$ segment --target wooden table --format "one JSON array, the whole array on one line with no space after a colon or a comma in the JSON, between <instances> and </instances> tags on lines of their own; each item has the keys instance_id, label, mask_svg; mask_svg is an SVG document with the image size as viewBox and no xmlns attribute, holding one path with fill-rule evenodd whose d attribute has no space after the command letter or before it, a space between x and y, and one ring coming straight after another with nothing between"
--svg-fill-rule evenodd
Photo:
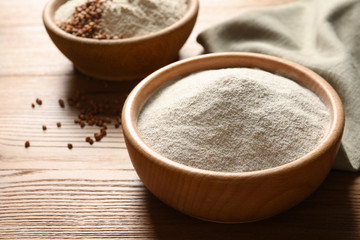
<instances>
[{"instance_id":1,"label":"wooden table","mask_svg":"<svg viewBox=\"0 0 360 240\"><path fill-rule=\"evenodd\" d=\"M80 112L77 106L61 108L58 103L59 98L65 99L75 95L78 89L90 99L110 105L113 121L116 113L121 110L121 101L136 83L108 83L98 80L88 79L75 71L72 65L57 49L49 39L42 24L41 15L45 0L2 0L0 4L0 148L0 239L123 239L127 238L194 239L360 239L360 175L355 173L332 171L320 188L305 201L289 211L264 221L244 224L218 224L201 221L184 215L163 204L144 187L133 168L128 156L120 128L115 128L114 121L108 125L107 136L99 142L89 145L84 138L99 130L97 126L86 126L82 128L73 122ZM241 8L255 5L265 5L283 3L287 0L263 0L259 1L241 0L202 0L199 18L193 33L181 51L180 59L201 54L203 49L195 41L198 32L234 13ZM32 108L36 98L40 98L43 103ZM26 140L32 145L28 148L23 147ZM73 144L72 151L67 148L68 142ZM46 125L48 130L42 131L42 125ZM56 122L61 122L61 129L56 126Z\"/></svg>"}]
</instances>

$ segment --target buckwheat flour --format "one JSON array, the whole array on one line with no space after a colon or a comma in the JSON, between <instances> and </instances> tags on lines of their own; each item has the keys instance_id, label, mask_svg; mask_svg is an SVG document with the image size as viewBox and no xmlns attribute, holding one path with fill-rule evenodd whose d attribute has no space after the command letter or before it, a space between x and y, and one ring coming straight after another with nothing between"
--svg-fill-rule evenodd
<instances>
[{"instance_id":1,"label":"buckwheat flour","mask_svg":"<svg viewBox=\"0 0 360 240\"><path fill-rule=\"evenodd\" d=\"M107 34L121 34L125 37L130 37L144 35L152 32L156 32L174 23L183 16L187 8L187 0L178 0L176 1L162 0L110 0L105 3L102 20L102 27Z\"/></svg>"},{"instance_id":2,"label":"buckwheat flour","mask_svg":"<svg viewBox=\"0 0 360 240\"><path fill-rule=\"evenodd\" d=\"M173 24L184 15L187 8L187 0L178 0L174 1L164 0L104 0L101 6L101 15L99 27L106 36L121 36L125 38L140 36L159 31L164 28ZM55 15L55 22L59 25L65 22L72 20L75 8L87 2L87 0L71 0L60 6Z\"/></svg>"},{"instance_id":3,"label":"buckwheat flour","mask_svg":"<svg viewBox=\"0 0 360 240\"><path fill-rule=\"evenodd\" d=\"M325 135L329 128L330 120L330 114L328 109L315 94L292 81L288 79L262 70L245 68L228 68L230 69L211 70L195 73L180 79L172 81L151 96L142 108L137 125L141 135L148 144L154 149L170 159L183 164L197 168L217 171L236 172L251 171L271 168L288 163L304 155L314 149Z\"/></svg>"}]
</instances>

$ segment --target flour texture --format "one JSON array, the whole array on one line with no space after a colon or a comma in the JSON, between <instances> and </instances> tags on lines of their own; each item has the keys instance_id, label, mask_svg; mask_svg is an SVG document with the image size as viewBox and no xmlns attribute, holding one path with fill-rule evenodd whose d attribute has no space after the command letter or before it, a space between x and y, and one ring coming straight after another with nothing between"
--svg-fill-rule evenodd
<instances>
[{"instance_id":1,"label":"flour texture","mask_svg":"<svg viewBox=\"0 0 360 240\"><path fill-rule=\"evenodd\" d=\"M182 17L184 16L188 6L187 0L117 0L105 0L101 7L102 9L102 13L100 27L104 33L110 36L113 35L120 35L124 38L140 36L159 31L173 24ZM76 7L87 2L87 0L70 0L58 8L55 14L55 22L58 24L71 20Z\"/></svg>"},{"instance_id":2,"label":"flour texture","mask_svg":"<svg viewBox=\"0 0 360 240\"><path fill-rule=\"evenodd\" d=\"M202 71L174 80L154 93L147 101L143 107L138 118L137 127L145 142L154 149L171 160L197 168L216 171L233 172L242 172L266 169L282 165L295 160L313 150L320 142L329 130L330 122L330 111L315 94L291 80L259 69L240 68L223 69Z\"/></svg>"}]
</instances>

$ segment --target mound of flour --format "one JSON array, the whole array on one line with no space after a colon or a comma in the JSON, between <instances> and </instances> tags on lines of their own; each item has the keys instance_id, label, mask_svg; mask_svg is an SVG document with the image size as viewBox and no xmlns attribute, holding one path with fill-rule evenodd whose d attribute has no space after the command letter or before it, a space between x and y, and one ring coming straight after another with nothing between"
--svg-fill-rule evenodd
<instances>
[{"instance_id":1,"label":"mound of flour","mask_svg":"<svg viewBox=\"0 0 360 240\"><path fill-rule=\"evenodd\" d=\"M262 70L245 68L226 69L202 71L171 82L156 92L147 100L140 113L137 124L138 129L145 142L154 149L173 161L197 168L217 171L236 172L251 171L271 168L288 163L304 155L314 149L325 135L329 128L330 122L330 114L328 109L315 94L292 81L288 79Z\"/></svg>"},{"instance_id":2,"label":"mound of flour","mask_svg":"<svg viewBox=\"0 0 360 240\"><path fill-rule=\"evenodd\" d=\"M174 1L166 0L105 0L102 6L102 13L100 27L106 35L121 35L125 38L144 35L154 32L156 32L171 25L181 18L185 14L187 7L187 0L178 0ZM87 0L69 0L66 3L59 7L55 14L55 22L58 24L68 21L72 19L75 8L87 2Z\"/></svg>"}]
</instances>

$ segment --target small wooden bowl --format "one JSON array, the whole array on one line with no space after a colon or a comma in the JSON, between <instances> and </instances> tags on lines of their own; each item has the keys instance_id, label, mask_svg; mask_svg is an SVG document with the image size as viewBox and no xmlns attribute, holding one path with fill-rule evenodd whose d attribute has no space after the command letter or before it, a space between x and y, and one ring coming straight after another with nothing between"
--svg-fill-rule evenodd
<instances>
[{"instance_id":1,"label":"small wooden bowl","mask_svg":"<svg viewBox=\"0 0 360 240\"><path fill-rule=\"evenodd\" d=\"M58 7L62 5L66 0L50 0L43 9L43 22L50 37L59 50L74 64L75 68L86 75L99 79L119 81L125 81L143 78L152 72L169 63L176 60L179 51L189 36L195 24L198 12L199 6L198 0L188 0L188 9L183 17L178 21L170 26L159 31L145 36L129 38L117 40L100 40L77 37L61 30L54 22L54 15Z\"/></svg>"},{"instance_id":2,"label":"small wooden bowl","mask_svg":"<svg viewBox=\"0 0 360 240\"><path fill-rule=\"evenodd\" d=\"M155 72L139 83L129 95L124 106L122 114L122 127L128 151L133 164L139 176L148 189L163 202L184 213L197 218L210 221L231 223L256 221L270 217L294 206L311 194L323 181L332 167L333 161L338 151L344 127L344 114L341 101L334 89L322 78L312 71L298 64L279 58L259 54L243 53L223 53L205 55L177 62L167 66ZM331 114L330 128L323 140L315 149L304 156L290 163L281 166L259 171L229 173L204 170L186 166L173 161L159 154L144 142L136 127L137 119L140 110L149 95L165 83L175 78L195 72L210 69L227 68L230 67L239 67L258 68L290 78L314 92L329 107Z\"/></svg>"}]
</instances>

